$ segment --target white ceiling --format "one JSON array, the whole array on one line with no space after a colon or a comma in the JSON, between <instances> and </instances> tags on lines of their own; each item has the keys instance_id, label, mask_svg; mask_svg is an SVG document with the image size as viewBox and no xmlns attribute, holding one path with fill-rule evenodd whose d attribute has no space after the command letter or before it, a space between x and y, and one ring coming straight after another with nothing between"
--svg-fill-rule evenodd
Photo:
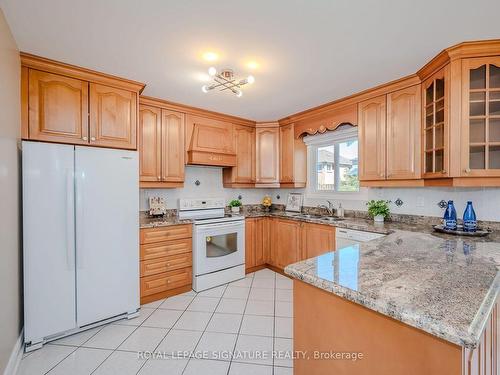
<instances>
[{"instance_id":1,"label":"white ceiling","mask_svg":"<svg viewBox=\"0 0 500 375\"><path fill-rule=\"evenodd\" d=\"M367 0L363 1L333 0L254 0L250 1L220 0L79 0L0 0L0 5L6 16L20 50L73 64L140 81L148 84L143 94L257 120L275 120L297 112L415 72L419 68L442 49L465 40L500 38L500 0ZM239 77L251 73L245 64L253 58L261 65L253 74L256 78L255 85L245 87L243 96L238 98L225 92L202 93L200 77L211 64L201 58L202 52L216 50L221 56L217 68L231 67Z\"/></svg>"}]
</instances>

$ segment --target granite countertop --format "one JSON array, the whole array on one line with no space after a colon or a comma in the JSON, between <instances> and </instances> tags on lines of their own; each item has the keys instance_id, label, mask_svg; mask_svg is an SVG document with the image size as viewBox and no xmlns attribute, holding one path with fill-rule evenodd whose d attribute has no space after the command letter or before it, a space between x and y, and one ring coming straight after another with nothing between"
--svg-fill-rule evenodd
<instances>
[{"instance_id":1,"label":"granite countertop","mask_svg":"<svg viewBox=\"0 0 500 375\"><path fill-rule=\"evenodd\" d=\"M164 216L160 217L140 217L140 229L149 228L160 227L176 225L188 224L192 224L194 222L191 220L182 220L175 216Z\"/></svg>"},{"instance_id":2,"label":"granite countertop","mask_svg":"<svg viewBox=\"0 0 500 375\"><path fill-rule=\"evenodd\" d=\"M389 224L393 231L385 237L358 245L350 246L287 266L285 271L288 275L424 331L455 344L471 348L476 348L500 288L500 277L498 271L500 263L500 243L490 240L453 237L448 235L438 236L428 233L396 229Z\"/></svg>"},{"instance_id":3,"label":"granite countertop","mask_svg":"<svg viewBox=\"0 0 500 375\"><path fill-rule=\"evenodd\" d=\"M304 218L284 211L258 212L243 212L244 217L274 217L384 234L385 237L355 246L350 246L290 265L284 270L288 275L429 333L450 342L470 348L475 348L500 290L500 278L498 271L500 264L500 231L496 230L486 237L459 237L434 232L430 223L424 220L412 223L398 222L388 222L378 225L364 218L347 217L343 220L329 223L314 217ZM142 216L140 220L140 228L147 228L185 224L192 224L192 220L181 220L174 215L157 218Z\"/></svg>"}]
</instances>

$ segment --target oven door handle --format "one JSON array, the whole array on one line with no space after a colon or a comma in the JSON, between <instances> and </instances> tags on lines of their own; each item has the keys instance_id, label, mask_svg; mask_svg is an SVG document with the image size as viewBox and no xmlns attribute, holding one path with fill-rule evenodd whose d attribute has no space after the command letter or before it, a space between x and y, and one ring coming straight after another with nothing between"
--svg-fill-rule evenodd
<instances>
[{"instance_id":1,"label":"oven door handle","mask_svg":"<svg viewBox=\"0 0 500 375\"><path fill-rule=\"evenodd\" d=\"M207 224L197 225L196 228L198 230L202 230L204 231L213 229L222 230L229 229L233 229L237 230L243 228L244 228L244 223L242 220L241 222L235 223L221 223Z\"/></svg>"}]
</instances>

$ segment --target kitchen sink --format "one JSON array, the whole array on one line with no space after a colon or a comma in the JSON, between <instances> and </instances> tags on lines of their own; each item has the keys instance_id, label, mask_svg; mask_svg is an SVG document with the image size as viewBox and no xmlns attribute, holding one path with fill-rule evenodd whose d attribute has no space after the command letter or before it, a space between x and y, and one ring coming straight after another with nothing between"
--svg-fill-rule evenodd
<instances>
[{"instance_id":1,"label":"kitchen sink","mask_svg":"<svg viewBox=\"0 0 500 375\"><path fill-rule=\"evenodd\" d=\"M296 217L307 219L320 219L322 217L321 215L307 214L298 214Z\"/></svg>"},{"instance_id":2,"label":"kitchen sink","mask_svg":"<svg viewBox=\"0 0 500 375\"><path fill-rule=\"evenodd\" d=\"M338 217L323 217L319 219L326 222L335 222L345 220L344 218Z\"/></svg>"},{"instance_id":3,"label":"kitchen sink","mask_svg":"<svg viewBox=\"0 0 500 375\"><path fill-rule=\"evenodd\" d=\"M305 219L314 219L323 221L328 222L334 222L344 220L344 218L328 216L317 215L313 214L295 214L294 217Z\"/></svg>"}]
</instances>

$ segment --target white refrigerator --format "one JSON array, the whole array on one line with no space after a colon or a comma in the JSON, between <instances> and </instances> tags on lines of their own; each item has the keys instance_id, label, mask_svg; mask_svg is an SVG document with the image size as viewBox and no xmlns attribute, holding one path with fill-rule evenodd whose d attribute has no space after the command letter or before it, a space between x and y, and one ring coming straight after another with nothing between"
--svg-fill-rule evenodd
<instances>
[{"instance_id":1,"label":"white refrigerator","mask_svg":"<svg viewBox=\"0 0 500 375\"><path fill-rule=\"evenodd\" d=\"M23 141L22 146L24 308L25 340L27 351L41 347L45 342L120 318L136 316L139 306L139 184L137 152L129 151Z\"/></svg>"}]
</instances>

